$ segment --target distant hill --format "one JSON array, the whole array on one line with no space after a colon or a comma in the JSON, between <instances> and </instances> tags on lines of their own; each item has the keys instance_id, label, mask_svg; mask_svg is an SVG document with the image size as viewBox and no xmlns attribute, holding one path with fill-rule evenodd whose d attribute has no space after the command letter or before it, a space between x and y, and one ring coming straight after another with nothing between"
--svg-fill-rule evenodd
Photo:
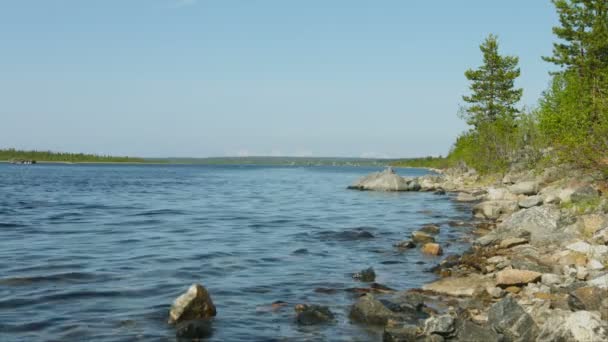
<instances>
[{"instance_id":1,"label":"distant hill","mask_svg":"<svg viewBox=\"0 0 608 342\"><path fill-rule=\"evenodd\" d=\"M281 157L259 156L251 157L222 157L200 158L158 158L146 159L147 161L183 164L220 165L266 165L289 166L386 166L395 160L380 159L358 158L319 157Z\"/></svg>"}]
</instances>

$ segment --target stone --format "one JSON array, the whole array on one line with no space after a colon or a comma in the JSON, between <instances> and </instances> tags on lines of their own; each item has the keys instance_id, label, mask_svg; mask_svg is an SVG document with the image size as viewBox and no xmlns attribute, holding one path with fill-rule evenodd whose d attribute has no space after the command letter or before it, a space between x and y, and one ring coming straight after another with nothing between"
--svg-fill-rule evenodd
<instances>
[{"instance_id":1,"label":"stone","mask_svg":"<svg viewBox=\"0 0 608 342\"><path fill-rule=\"evenodd\" d=\"M519 201L518 204L520 208L530 208L532 207L541 205L543 202L543 198L537 195L533 196L531 196L526 198Z\"/></svg>"},{"instance_id":2,"label":"stone","mask_svg":"<svg viewBox=\"0 0 608 342\"><path fill-rule=\"evenodd\" d=\"M419 231L415 231L411 233L412 239L415 243L419 243L434 242L435 238L429 234L425 232Z\"/></svg>"},{"instance_id":3,"label":"stone","mask_svg":"<svg viewBox=\"0 0 608 342\"><path fill-rule=\"evenodd\" d=\"M516 201L501 200L499 201L488 201L482 202L478 204L473 207L473 213L475 217L485 219L494 220L498 219L501 215L508 214L515 212L519 208Z\"/></svg>"},{"instance_id":4,"label":"stone","mask_svg":"<svg viewBox=\"0 0 608 342\"><path fill-rule=\"evenodd\" d=\"M212 321L208 319L197 319L183 322L177 324L176 329L176 336L178 340L187 340L189 341L202 339L207 338L212 336L213 332Z\"/></svg>"},{"instance_id":5,"label":"stone","mask_svg":"<svg viewBox=\"0 0 608 342\"><path fill-rule=\"evenodd\" d=\"M552 204L559 204L561 201L560 197L559 197L555 195L551 194L544 197L543 203Z\"/></svg>"},{"instance_id":6,"label":"stone","mask_svg":"<svg viewBox=\"0 0 608 342\"><path fill-rule=\"evenodd\" d=\"M548 206L542 206L523 209L514 213L497 226L497 228L487 235L495 239L503 239L509 237L528 235L530 242L535 244L546 243L555 241L559 242L564 240L564 235L560 234L559 225L561 215L560 211L556 208Z\"/></svg>"},{"instance_id":7,"label":"stone","mask_svg":"<svg viewBox=\"0 0 608 342\"><path fill-rule=\"evenodd\" d=\"M508 188L510 192L516 195L533 195L537 194L539 190L539 186L537 182L533 181L528 181L524 182L521 182L513 185Z\"/></svg>"},{"instance_id":8,"label":"stone","mask_svg":"<svg viewBox=\"0 0 608 342\"><path fill-rule=\"evenodd\" d=\"M604 341L608 340L608 322L602 321L599 313L586 311L567 312L562 310L554 310L542 327L538 335L537 341L542 342L565 341L587 342Z\"/></svg>"},{"instance_id":9,"label":"stone","mask_svg":"<svg viewBox=\"0 0 608 342\"><path fill-rule=\"evenodd\" d=\"M395 243L393 246L399 249L408 249L415 248L416 246L416 244L411 240L405 240Z\"/></svg>"},{"instance_id":10,"label":"stone","mask_svg":"<svg viewBox=\"0 0 608 342\"><path fill-rule=\"evenodd\" d=\"M489 327L481 326L469 321L465 320L458 320L457 327L457 336L456 340L466 342L489 342L500 341L500 336Z\"/></svg>"},{"instance_id":11,"label":"stone","mask_svg":"<svg viewBox=\"0 0 608 342\"><path fill-rule=\"evenodd\" d=\"M524 244L528 243L528 239L522 238L513 237L511 238L507 238L501 241L499 245L500 248L510 248L515 246Z\"/></svg>"},{"instance_id":12,"label":"stone","mask_svg":"<svg viewBox=\"0 0 608 342\"><path fill-rule=\"evenodd\" d=\"M541 275L541 283L548 286L560 284L562 281L562 277L556 274L548 273L546 273Z\"/></svg>"},{"instance_id":13,"label":"stone","mask_svg":"<svg viewBox=\"0 0 608 342\"><path fill-rule=\"evenodd\" d=\"M577 266L576 269L576 277L577 279L582 281L586 280L589 275L589 273L586 267L582 266Z\"/></svg>"},{"instance_id":14,"label":"stone","mask_svg":"<svg viewBox=\"0 0 608 342\"><path fill-rule=\"evenodd\" d=\"M594 286L598 287L602 289L608 289L608 273L607 273L603 275L595 278L586 282L590 286Z\"/></svg>"},{"instance_id":15,"label":"stone","mask_svg":"<svg viewBox=\"0 0 608 342\"><path fill-rule=\"evenodd\" d=\"M449 277L441 279L435 282L423 285L422 289L440 294L459 297L459 296L470 297L476 292L483 291L487 286L493 285L493 281L491 279L475 274L471 274L464 277Z\"/></svg>"},{"instance_id":16,"label":"stone","mask_svg":"<svg viewBox=\"0 0 608 342\"><path fill-rule=\"evenodd\" d=\"M595 287L581 287L569 293L568 301L569 307L574 311L580 310L595 311L600 311L601 303L604 298L608 298L608 290Z\"/></svg>"},{"instance_id":17,"label":"stone","mask_svg":"<svg viewBox=\"0 0 608 342\"><path fill-rule=\"evenodd\" d=\"M367 294L360 297L358 301L352 306L349 315L352 320L361 323L373 325L385 325L389 319L394 319L397 315L378 300L372 294Z\"/></svg>"},{"instance_id":18,"label":"stone","mask_svg":"<svg viewBox=\"0 0 608 342\"><path fill-rule=\"evenodd\" d=\"M301 325L314 325L327 323L333 321L335 317L328 307L324 306L316 305L299 304L295 306L296 316L296 322Z\"/></svg>"},{"instance_id":19,"label":"stone","mask_svg":"<svg viewBox=\"0 0 608 342\"><path fill-rule=\"evenodd\" d=\"M590 245L589 243L581 241L577 241L566 246L567 249L576 252L594 257L602 258L606 255L608 255L608 246L602 245Z\"/></svg>"},{"instance_id":20,"label":"stone","mask_svg":"<svg viewBox=\"0 0 608 342\"><path fill-rule=\"evenodd\" d=\"M352 277L357 280L364 282L374 282L376 275L374 269L371 267L368 268L354 274Z\"/></svg>"},{"instance_id":21,"label":"stone","mask_svg":"<svg viewBox=\"0 0 608 342\"><path fill-rule=\"evenodd\" d=\"M450 336L456 330L454 325L455 321L453 317L447 314L444 315L431 317L427 319L424 323L424 329L425 333L429 335L434 334L445 336Z\"/></svg>"},{"instance_id":22,"label":"stone","mask_svg":"<svg viewBox=\"0 0 608 342\"><path fill-rule=\"evenodd\" d=\"M360 179L350 186L349 185L348 189L380 191L410 191L414 189L416 185L411 185L407 180L396 174L394 170L389 167L385 171L373 173ZM418 190L420 187L418 183Z\"/></svg>"},{"instance_id":23,"label":"stone","mask_svg":"<svg viewBox=\"0 0 608 342\"><path fill-rule=\"evenodd\" d=\"M595 259L590 259L587 264L587 268L594 271L601 270L605 268L603 264L597 260Z\"/></svg>"},{"instance_id":24,"label":"stone","mask_svg":"<svg viewBox=\"0 0 608 342\"><path fill-rule=\"evenodd\" d=\"M487 259L488 264L489 263L494 264L504 263L503 262L507 261L507 258L503 256L494 256Z\"/></svg>"},{"instance_id":25,"label":"stone","mask_svg":"<svg viewBox=\"0 0 608 342\"><path fill-rule=\"evenodd\" d=\"M488 322L496 332L504 335L508 340L515 341L534 341L538 331L538 327L530 315L510 296L508 296L490 307L488 314Z\"/></svg>"},{"instance_id":26,"label":"stone","mask_svg":"<svg viewBox=\"0 0 608 342\"><path fill-rule=\"evenodd\" d=\"M500 298L504 296L505 292L504 290L499 287L491 286L486 288L486 291L491 297L496 298Z\"/></svg>"},{"instance_id":27,"label":"stone","mask_svg":"<svg viewBox=\"0 0 608 342\"><path fill-rule=\"evenodd\" d=\"M422 248L422 252L429 255L439 256L443 254L443 251L440 245L436 243L426 243Z\"/></svg>"},{"instance_id":28,"label":"stone","mask_svg":"<svg viewBox=\"0 0 608 342\"><path fill-rule=\"evenodd\" d=\"M184 321L210 318L216 316L216 309L208 292L201 284L192 284L187 292L179 296L172 304L169 315L169 324L173 324Z\"/></svg>"},{"instance_id":29,"label":"stone","mask_svg":"<svg viewBox=\"0 0 608 342\"><path fill-rule=\"evenodd\" d=\"M605 215L595 214L588 215L584 215L579 218L582 224L582 232L584 236L593 236L597 232L603 228L607 226L608 223Z\"/></svg>"},{"instance_id":30,"label":"stone","mask_svg":"<svg viewBox=\"0 0 608 342\"><path fill-rule=\"evenodd\" d=\"M440 232L440 227L436 225L432 224L430 225L426 225L422 227L419 231L434 235L439 234Z\"/></svg>"},{"instance_id":31,"label":"stone","mask_svg":"<svg viewBox=\"0 0 608 342\"><path fill-rule=\"evenodd\" d=\"M397 328L389 327L385 328L382 341L385 342L408 342L417 340L417 339L421 333L419 328L415 325L407 325Z\"/></svg>"},{"instance_id":32,"label":"stone","mask_svg":"<svg viewBox=\"0 0 608 342\"><path fill-rule=\"evenodd\" d=\"M513 294L517 294L517 293L521 292L521 288L517 286L509 286L505 288L505 291Z\"/></svg>"},{"instance_id":33,"label":"stone","mask_svg":"<svg viewBox=\"0 0 608 342\"><path fill-rule=\"evenodd\" d=\"M517 196L506 189L504 188L495 188L492 187L488 188L487 193L485 197L485 200L490 201L502 201L506 200L511 201L515 201L517 200Z\"/></svg>"},{"instance_id":34,"label":"stone","mask_svg":"<svg viewBox=\"0 0 608 342\"><path fill-rule=\"evenodd\" d=\"M590 185L586 185L578 188L573 191L570 196L570 201L573 203L578 203L595 199L599 197L599 194L597 190L591 186Z\"/></svg>"},{"instance_id":35,"label":"stone","mask_svg":"<svg viewBox=\"0 0 608 342\"><path fill-rule=\"evenodd\" d=\"M594 242L604 245L608 244L608 227L607 227L599 230L594 234L592 238Z\"/></svg>"},{"instance_id":36,"label":"stone","mask_svg":"<svg viewBox=\"0 0 608 342\"><path fill-rule=\"evenodd\" d=\"M500 271L496 275L496 280L497 286L504 287L523 285L536 282L540 280L542 275L541 273L532 271L513 269L509 269Z\"/></svg>"},{"instance_id":37,"label":"stone","mask_svg":"<svg viewBox=\"0 0 608 342\"><path fill-rule=\"evenodd\" d=\"M474 196L468 193L462 192L461 192L456 196L455 201L462 202L474 202L479 200L480 198L476 196Z\"/></svg>"}]
</instances>

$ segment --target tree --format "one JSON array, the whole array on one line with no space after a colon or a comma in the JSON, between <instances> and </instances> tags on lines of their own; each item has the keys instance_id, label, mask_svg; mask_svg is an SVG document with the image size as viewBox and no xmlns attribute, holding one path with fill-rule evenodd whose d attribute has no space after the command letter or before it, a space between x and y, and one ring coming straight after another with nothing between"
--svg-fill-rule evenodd
<instances>
[{"instance_id":1,"label":"tree","mask_svg":"<svg viewBox=\"0 0 608 342\"><path fill-rule=\"evenodd\" d=\"M523 90L514 88L515 79L520 76L520 70L517 66L519 59L515 56L501 56L498 51L498 41L496 36L491 33L480 46L483 57L483 65L476 70L470 69L465 72L466 78L471 82L470 89L472 94L468 96L463 96L463 100L471 105L464 107L461 114L466 119L468 124L479 127L483 124L504 120L513 121L519 112L515 105L522 98Z\"/></svg>"}]
</instances>

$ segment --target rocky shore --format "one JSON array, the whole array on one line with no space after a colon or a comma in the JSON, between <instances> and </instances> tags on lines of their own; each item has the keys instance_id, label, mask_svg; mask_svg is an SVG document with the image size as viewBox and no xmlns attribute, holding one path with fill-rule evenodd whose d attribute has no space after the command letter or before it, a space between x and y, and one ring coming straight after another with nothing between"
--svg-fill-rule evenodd
<instances>
[{"instance_id":1,"label":"rocky shore","mask_svg":"<svg viewBox=\"0 0 608 342\"><path fill-rule=\"evenodd\" d=\"M515 169L500 177L481 177L473 170L461 167L411 179L402 178L391 169L369 175L351 185L350 189L376 191L423 191L441 194L450 193L453 200L466 203L471 207L471 221L453 224L474 226L474 241L470 249L461 255L448 254L431 270L438 275L438 280L416 289L400 291L375 283L375 272L371 267L353 274L353 278L370 286L352 289L357 296L348 314L351 322L383 330L383 341L603 341L608 340L608 201L602 194L606 189L601 177L564 166L550 168L541 173ZM217 312L205 287L194 285L175 301L171 309L169 323L175 324L178 338L202 338L212 335L211 321ZM397 242L393 248L402 249L420 248L420 253L443 256L444 248L434 240L440 227L429 224L412 233L410 239ZM294 324L303 325L333 324L335 317L328 307L307 303L294 306ZM282 308L289 304L280 301L272 304L272 308Z\"/></svg>"}]
</instances>

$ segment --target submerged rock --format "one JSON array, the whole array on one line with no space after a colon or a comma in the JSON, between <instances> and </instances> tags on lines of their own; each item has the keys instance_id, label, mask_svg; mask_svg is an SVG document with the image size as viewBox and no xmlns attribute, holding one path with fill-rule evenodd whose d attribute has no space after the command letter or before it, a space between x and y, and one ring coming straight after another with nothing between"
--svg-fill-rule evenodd
<instances>
[{"instance_id":1,"label":"submerged rock","mask_svg":"<svg viewBox=\"0 0 608 342\"><path fill-rule=\"evenodd\" d=\"M409 182L402 177L396 174L394 170L389 167L385 171L373 173L360 179L347 188L349 189L383 191L411 191L415 189L417 185L410 185L411 181ZM419 183L416 190L420 189Z\"/></svg>"},{"instance_id":2,"label":"submerged rock","mask_svg":"<svg viewBox=\"0 0 608 342\"><path fill-rule=\"evenodd\" d=\"M301 325L312 325L321 324L325 323L332 322L335 318L334 314L330 311L328 307L324 306L316 305L299 304L295 306L296 316L296 322Z\"/></svg>"},{"instance_id":3,"label":"submerged rock","mask_svg":"<svg viewBox=\"0 0 608 342\"><path fill-rule=\"evenodd\" d=\"M431 235L425 232L421 231L415 231L411 233L412 239L415 243L419 243L434 242L435 238Z\"/></svg>"},{"instance_id":4,"label":"submerged rock","mask_svg":"<svg viewBox=\"0 0 608 342\"><path fill-rule=\"evenodd\" d=\"M201 284L192 284L187 292L179 296L173 303L170 310L168 323L172 324L184 321L212 318L216 315L216 309L207 290Z\"/></svg>"},{"instance_id":5,"label":"submerged rock","mask_svg":"<svg viewBox=\"0 0 608 342\"><path fill-rule=\"evenodd\" d=\"M415 248L416 246L416 244L411 240L405 240L395 243L393 246L399 249L408 249Z\"/></svg>"},{"instance_id":6,"label":"submerged rock","mask_svg":"<svg viewBox=\"0 0 608 342\"><path fill-rule=\"evenodd\" d=\"M359 280L363 282L374 282L376 275L374 269L371 267L368 268L356 273L352 276L353 278L354 279Z\"/></svg>"},{"instance_id":7,"label":"submerged rock","mask_svg":"<svg viewBox=\"0 0 608 342\"><path fill-rule=\"evenodd\" d=\"M440 228L438 225L430 224L422 227L419 231L434 235L439 234L440 232Z\"/></svg>"},{"instance_id":8,"label":"submerged rock","mask_svg":"<svg viewBox=\"0 0 608 342\"><path fill-rule=\"evenodd\" d=\"M422 248L422 252L429 255L439 256L443 254L443 250L439 244L435 243L425 243Z\"/></svg>"},{"instance_id":9,"label":"submerged rock","mask_svg":"<svg viewBox=\"0 0 608 342\"><path fill-rule=\"evenodd\" d=\"M180 323L176 326L176 336L178 340L185 340L190 341L205 338L212 336L213 331L212 324L211 320L205 319L199 319L187 321Z\"/></svg>"}]
</instances>

